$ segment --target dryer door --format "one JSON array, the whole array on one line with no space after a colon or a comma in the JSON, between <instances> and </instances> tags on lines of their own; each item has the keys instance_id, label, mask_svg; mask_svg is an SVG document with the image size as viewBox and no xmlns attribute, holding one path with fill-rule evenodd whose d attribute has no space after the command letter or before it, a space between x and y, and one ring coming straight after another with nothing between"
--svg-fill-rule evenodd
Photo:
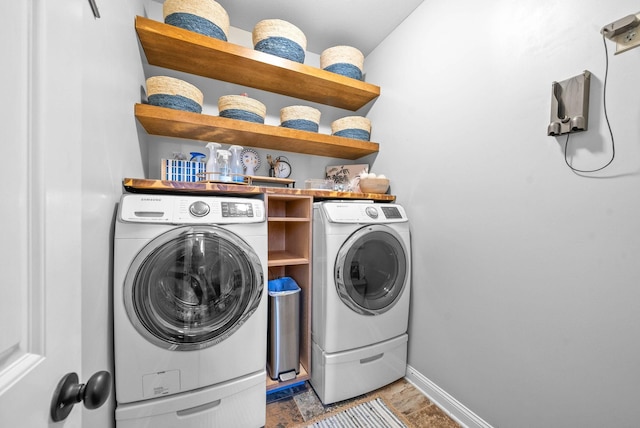
<instances>
[{"instance_id":1,"label":"dryer door","mask_svg":"<svg viewBox=\"0 0 640 428\"><path fill-rule=\"evenodd\" d=\"M337 256L334 270L336 287L341 300L354 311L366 315L377 315L385 312L392 308L401 295L407 281L408 252L403 243L401 238L395 230L385 225L370 225L360 229L350 236L342 246Z\"/></svg>"},{"instance_id":2,"label":"dryer door","mask_svg":"<svg viewBox=\"0 0 640 428\"><path fill-rule=\"evenodd\" d=\"M145 246L135 258L126 276L123 297L128 317L139 333L153 343L161 347L174 350L189 350L205 348L225 340L255 311L260 302L264 287L263 268L255 251L240 237L224 229L212 226L184 226L172 230L158 237Z\"/></svg>"}]
</instances>

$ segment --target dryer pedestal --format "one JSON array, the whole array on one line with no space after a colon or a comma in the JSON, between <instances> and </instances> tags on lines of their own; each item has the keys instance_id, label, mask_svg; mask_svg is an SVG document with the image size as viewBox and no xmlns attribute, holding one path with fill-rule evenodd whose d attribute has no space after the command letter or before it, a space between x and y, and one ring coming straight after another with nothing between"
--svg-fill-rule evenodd
<instances>
[{"instance_id":1,"label":"dryer pedestal","mask_svg":"<svg viewBox=\"0 0 640 428\"><path fill-rule=\"evenodd\" d=\"M404 334L395 338L368 346L347 351L332 353L325 353L316 343L312 343L312 367L310 383L324 405L352 398L373 391L405 376L408 335Z\"/></svg>"},{"instance_id":2,"label":"dryer pedestal","mask_svg":"<svg viewBox=\"0 0 640 428\"><path fill-rule=\"evenodd\" d=\"M266 370L254 374L210 387L175 395L127 404L118 405L115 412L116 428L139 428L143 427L164 428L198 428L227 427L231 428L262 427L266 424L265 408L266 404Z\"/></svg>"}]
</instances>

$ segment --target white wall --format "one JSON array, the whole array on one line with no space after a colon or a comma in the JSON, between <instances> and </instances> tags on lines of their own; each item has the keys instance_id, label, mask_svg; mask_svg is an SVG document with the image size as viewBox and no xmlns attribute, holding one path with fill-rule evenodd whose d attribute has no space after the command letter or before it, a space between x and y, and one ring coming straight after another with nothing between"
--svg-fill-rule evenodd
<instances>
[{"instance_id":1,"label":"white wall","mask_svg":"<svg viewBox=\"0 0 640 428\"><path fill-rule=\"evenodd\" d=\"M570 136L569 155L576 169L596 169L611 157L611 143L603 112L604 50L600 27L639 10L636 1L491 0L483 2L468 1L426 1L366 59L367 80L380 85L383 92L370 111L374 139L382 144L374 169L391 177L393 192L413 220L413 288L410 327L409 364L494 427L629 427L638 425L637 386L640 382L638 327L640 320L640 214L639 91L640 48L614 57L608 40L610 68L606 102L617 146L614 164L599 173L578 175L566 167L563 154L566 139L545 136L550 115L551 83L580 74L584 69L592 71L589 131Z\"/></svg>"}]
</instances>

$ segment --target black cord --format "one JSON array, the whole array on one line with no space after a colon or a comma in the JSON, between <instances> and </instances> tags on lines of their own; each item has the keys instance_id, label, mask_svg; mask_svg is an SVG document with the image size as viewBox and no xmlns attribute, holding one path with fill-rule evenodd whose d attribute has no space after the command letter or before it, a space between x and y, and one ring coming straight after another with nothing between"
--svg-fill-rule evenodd
<instances>
[{"instance_id":1,"label":"black cord","mask_svg":"<svg viewBox=\"0 0 640 428\"><path fill-rule=\"evenodd\" d=\"M571 166L568 161L567 156L567 150L569 141L570 131L567 135L564 152L565 162L570 169L575 172L590 173L599 171L605 168L610 165L613 161L615 157L615 145L614 138L608 116L607 112L606 101L606 91L607 85L609 64L608 59L608 51L606 41L604 34L602 35L603 40L605 55L606 64L605 71L605 76L603 86L603 102L604 114L609 131L611 139L612 153L611 159L603 166L597 169L591 170L583 170L577 169Z\"/></svg>"}]
</instances>

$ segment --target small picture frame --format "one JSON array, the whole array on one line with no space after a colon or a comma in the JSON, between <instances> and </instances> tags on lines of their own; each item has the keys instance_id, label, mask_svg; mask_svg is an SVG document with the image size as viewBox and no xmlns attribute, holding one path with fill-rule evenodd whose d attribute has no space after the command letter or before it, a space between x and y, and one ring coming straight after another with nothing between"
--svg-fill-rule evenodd
<instances>
[{"instance_id":1,"label":"small picture frame","mask_svg":"<svg viewBox=\"0 0 640 428\"><path fill-rule=\"evenodd\" d=\"M360 174L364 172L368 172L369 166L368 164L354 164L350 165L335 165L326 167L326 178L332 180L335 184L334 189L338 191L342 191L359 192L359 182Z\"/></svg>"}]
</instances>

